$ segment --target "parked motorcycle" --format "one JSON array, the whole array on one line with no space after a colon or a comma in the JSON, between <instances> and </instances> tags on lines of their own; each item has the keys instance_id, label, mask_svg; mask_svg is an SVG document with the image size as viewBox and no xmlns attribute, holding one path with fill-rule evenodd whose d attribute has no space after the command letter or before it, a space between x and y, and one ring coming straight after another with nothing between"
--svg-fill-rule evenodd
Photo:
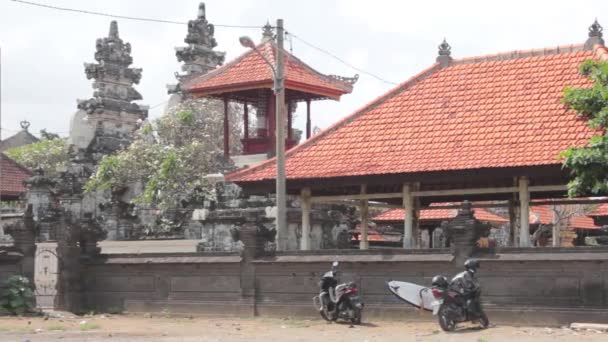
<instances>
[{"instance_id":1,"label":"parked motorcycle","mask_svg":"<svg viewBox=\"0 0 608 342\"><path fill-rule=\"evenodd\" d=\"M432 304L433 311L433 315L437 315L439 324L442 329L447 332L455 330L457 323L470 321L474 323L478 322L483 329L489 327L489 320L483 309L480 298L481 294L481 290L478 286L471 299L467 300L458 292L450 289L448 280L443 276L435 276L433 279L431 290L435 300Z\"/></svg>"},{"instance_id":2,"label":"parked motorcycle","mask_svg":"<svg viewBox=\"0 0 608 342\"><path fill-rule=\"evenodd\" d=\"M320 290L319 295L313 298L313 302L323 318L328 321L335 321L339 319L347 320L354 324L361 324L362 316L362 310L364 305L358 294L358 288L354 282L344 283L338 285L338 272L337 268L339 264L336 260L332 265L332 269L324 274L319 284Z\"/></svg>"}]
</instances>

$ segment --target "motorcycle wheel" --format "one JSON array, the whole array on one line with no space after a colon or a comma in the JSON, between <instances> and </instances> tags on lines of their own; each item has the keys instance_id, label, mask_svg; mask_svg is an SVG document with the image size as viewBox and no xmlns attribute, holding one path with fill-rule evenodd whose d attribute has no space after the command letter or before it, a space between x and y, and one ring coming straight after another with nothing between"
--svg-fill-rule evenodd
<instances>
[{"instance_id":1,"label":"motorcycle wheel","mask_svg":"<svg viewBox=\"0 0 608 342\"><path fill-rule=\"evenodd\" d=\"M479 323L482 328L484 329L488 328L488 327L490 323L488 318L485 312L483 312L480 314L480 318L478 320Z\"/></svg>"},{"instance_id":2,"label":"motorcycle wheel","mask_svg":"<svg viewBox=\"0 0 608 342\"><path fill-rule=\"evenodd\" d=\"M353 324L360 325L362 321L362 310L358 308L355 308L354 311L353 318L351 318L351 323Z\"/></svg>"},{"instance_id":3,"label":"motorcycle wheel","mask_svg":"<svg viewBox=\"0 0 608 342\"><path fill-rule=\"evenodd\" d=\"M322 299L323 308L319 311L321 316L327 321L329 322L334 321L337 319L337 314L336 314L328 309L328 305L327 300L324 296Z\"/></svg>"},{"instance_id":4,"label":"motorcycle wheel","mask_svg":"<svg viewBox=\"0 0 608 342\"><path fill-rule=\"evenodd\" d=\"M456 327L456 323L455 321L450 319L447 314L444 306L442 306L439 311L438 314L438 322L440 326L443 331L450 332L454 331Z\"/></svg>"}]
</instances>

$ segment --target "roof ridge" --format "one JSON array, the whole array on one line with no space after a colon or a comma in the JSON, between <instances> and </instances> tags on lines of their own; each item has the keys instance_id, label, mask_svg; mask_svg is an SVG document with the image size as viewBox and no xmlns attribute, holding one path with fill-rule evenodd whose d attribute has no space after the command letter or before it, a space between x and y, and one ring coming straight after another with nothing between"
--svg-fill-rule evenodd
<instances>
[{"instance_id":1,"label":"roof ridge","mask_svg":"<svg viewBox=\"0 0 608 342\"><path fill-rule=\"evenodd\" d=\"M360 116L413 85L420 81L439 69L444 68L438 63L434 63L434 64L411 77L387 92L373 99L351 114L341 119L337 122L304 142L287 151L285 156L286 158L296 153L300 150L310 145L333 132L342 126L351 122ZM276 156L259 164L227 174L226 179L231 181L231 178L248 174L266 166L267 165L272 163L276 160Z\"/></svg>"},{"instance_id":2,"label":"roof ridge","mask_svg":"<svg viewBox=\"0 0 608 342\"><path fill-rule=\"evenodd\" d=\"M243 60L246 57L251 54L258 54L254 49L248 49L246 51L229 62L219 67L204 74L193 77L185 81L183 87L186 88L195 87L196 85L194 81L198 83L205 81L213 77L220 75L228 70L232 66ZM260 48L267 44L272 42L270 41L266 41L256 45L255 49L261 53Z\"/></svg>"},{"instance_id":3,"label":"roof ridge","mask_svg":"<svg viewBox=\"0 0 608 342\"><path fill-rule=\"evenodd\" d=\"M334 78L315 69L288 51L283 48L283 52L284 52L288 58L292 58L308 71L312 73L326 81L337 85L343 87L343 90L347 91L352 92L353 86L347 82Z\"/></svg>"},{"instance_id":4,"label":"roof ridge","mask_svg":"<svg viewBox=\"0 0 608 342\"><path fill-rule=\"evenodd\" d=\"M596 55L600 60L604 61L608 61L608 48L607 48L602 44L596 44L593 46L593 50Z\"/></svg>"},{"instance_id":5,"label":"roof ridge","mask_svg":"<svg viewBox=\"0 0 608 342\"><path fill-rule=\"evenodd\" d=\"M576 52L585 50L584 44L572 44L568 45L559 45L554 47L523 50L514 50L491 54L453 59L450 65L454 65L463 64L483 62L498 61L529 57L551 55L556 54ZM596 43L593 49L595 51L599 46L604 47ZM608 51L604 52L608 55Z\"/></svg>"}]
</instances>

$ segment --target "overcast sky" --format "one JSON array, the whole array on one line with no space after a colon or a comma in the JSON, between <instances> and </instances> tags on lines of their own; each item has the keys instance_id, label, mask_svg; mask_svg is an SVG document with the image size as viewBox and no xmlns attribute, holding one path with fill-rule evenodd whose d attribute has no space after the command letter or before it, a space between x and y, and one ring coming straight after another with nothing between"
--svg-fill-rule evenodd
<instances>
[{"instance_id":1,"label":"overcast sky","mask_svg":"<svg viewBox=\"0 0 608 342\"><path fill-rule=\"evenodd\" d=\"M490 1L415 1L379 0L369 1L341 0L206 0L207 18L213 24L260 25L283 17L287 30L361 68L393 82L401 82L433 63L437 53L437 46L445 36L455 58L517 50L583 43L587 37L587 29L596 17L608 29L608 0ZM2 50L2 136L7 137L19 129L19 121L26 119L31 122L30 130L36 133L43 128L67 136L71 116L76 110L76 99L86 99L92 96L92 82L85 78L83 63L94 63L95 40L107 36L110 18L31 7L8 0L0 0L0 46ZM173 47L182 46L187 29L185 25L140 22L118 19L121 38L132 45L133 66L143 68L143 79L136 87L143 96L142 104L153 106L167 101L166 84L175 83L174 73L180 69ZM196 17L199 0L31 0L53 5L124 15L180 21L187 21ZM312 125L325 128L388 90L394 86L362 74L352 93L344 96L340 102L325 101L312 103ZM294 39L291 47L294 54L321 72L352 76L356 71ZM217 50L227 52L227 62L245 51L238 42L238 36L249 35L257 41L261 38L261 30L216 27ZM158 117L164 109L162 105L150 110L150 118ZM303 115L299 115L295 127L304 128Z\"/></svg>"}]
</instances>

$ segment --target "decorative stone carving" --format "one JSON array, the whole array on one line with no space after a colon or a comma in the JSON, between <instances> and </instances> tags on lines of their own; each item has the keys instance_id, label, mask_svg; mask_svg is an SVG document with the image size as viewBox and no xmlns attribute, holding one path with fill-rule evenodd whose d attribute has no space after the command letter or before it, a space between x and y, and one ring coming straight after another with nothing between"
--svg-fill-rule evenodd
<instances>
[{"instance_id":1,"label":"decorative stone carving","mask_svg":"<svg viewBox=\"0 0 608 342\"><path fill-rule=\"evenodd\" d=\"M461 208L458 212L457 216L450 221L445 228L441 227L447 232L448 239L450 240L453 253L457 262L473 255L475 251L476 244L480 237L489 235L490 229L490 225L481 223L481 222L474 218L474 212L469 201L464 201Z\"/></svg>"},{"instance_id":2,"label":"decorative stone carving","mask_svg":"<svg viewBox=\"0 0 608 342\"><path fill-rule=\"evenodd\" d=\"M98 154L104 154L111 153L131 143L132 133L138 126L139 122L147 118L148 108L132 102L143 99L141 95L132 85L139 83L142 73L142 69L129 67L133 61L131 54L131 45L123 41L119 36L117 23L112 20L108 37L98 39L96 45L95 60L99 63L85 64L85 74L88 79L94 79L93 86L95 90L92 98L85 100L78 100L78 109L85 113L84 118L77 114L81 122L73 122L70 133L71 141L80 149L85 149ZM93 158L95 162L99 158Z\"/></svg>"},{"instance_id":3,"label":"decorative stone carving","mask_svg":"<svg viewBox=\"0 0 608 342\"><path fill-rule=\"evenodd\" d=\"M445 66L449 65L450 64L452 60L451 55L451 47L447 42L445 38L444 38L442 42L438 47L438 56L436 60L440 65Z\"/></svg>"},{"instance_id":4,"label":"decorative stone carving","mask_svg":"<svg viewBox=\"0 0 608 342\"><path fill-rule=\"evenodd\" d=\"M273 28L268 21L267 22L263 27L262 38L262 42L269 41L274 39L274 35Z\"/></svg>"},{"instance_id":5,"label":"decorative stone carving","mask_svg":"<svg viewBox=\"0 0 608 342\"><path fill-rule=\"evenodd\" d=\"M588 38L584 45L585 49L589 50L593 49L596 44L603 45L604 45L603 34L603 27L598 23L597 18L589 28L588 31Z\"/></svg>"},{"instance_id":6,"label":"decorative stone carving","mask_svg":"<svg viewBox=\"0 0 608 342\"><path fill-rule=\"evenodd\" d=\"M214 36L214 26L207 21L206 16L205 4L200 2L199 6L197 18L188 22L188 33L184 40L189 46L176 48L176 55L178 62L183 62L182 71L186 73L183 75L176 74L178 81L208 72L223 64L225 57L225 52L221 52L212 50L218 45ZM179 91L179 86L168 86L170 93Z\"/></svg>"}]
</instances>

